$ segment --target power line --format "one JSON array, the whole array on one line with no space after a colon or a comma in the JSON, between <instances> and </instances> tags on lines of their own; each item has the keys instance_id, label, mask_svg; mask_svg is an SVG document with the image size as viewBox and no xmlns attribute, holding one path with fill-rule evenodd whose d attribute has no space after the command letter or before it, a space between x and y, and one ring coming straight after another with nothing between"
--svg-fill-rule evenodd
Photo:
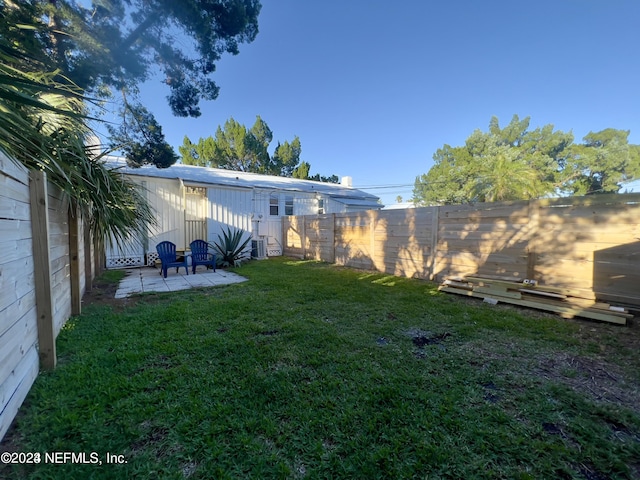
<instances>
[{"instance_id":1,"label":"power line","mask_svg":"<svg viewBox=\"0 0 640 480\"><path fill-rule=\"evenodd\" d=\"M416 185L413 183L411 184L389 184L385 185L357 186L356 188L360 189L361 190L372 190L385 189L396 188L409 187L413 187Z\"/></svg>"}]
</instances>

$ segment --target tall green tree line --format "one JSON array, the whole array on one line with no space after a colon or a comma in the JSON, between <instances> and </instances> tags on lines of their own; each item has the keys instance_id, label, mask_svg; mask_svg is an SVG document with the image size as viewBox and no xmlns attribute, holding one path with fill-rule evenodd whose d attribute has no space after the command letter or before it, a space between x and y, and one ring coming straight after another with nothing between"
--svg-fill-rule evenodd
<instances>
[{"instance_id":1,"label":"tall green tree line","mask_svg":"<svg viewBox=\"0 0 640 480\"><path fill-rule=\"evenodd\" d=\"M337 183L339 178L335 175L325 177L320 175L310 176L311 164L300 160L302 150L300 140L296 135L292 141L279 142L275 148L273 155L269 154L268 149L273 139L273 134L267 123L258 115L253 126L249 128L231 118L225 122L224 126L218 126L214 136L199 139L197 143L192 142L187 135L184 139L183 144L179 149L184 164L212 167L240 171Z\"/></svg>"},{"instance_id":2,"label":"tall green tree line","mask_svg":"<svg viewBox=\"0 0 640 480\"><path fill-rule=\"evenodd\" d=\"M521 119L515 114L510 123L502 129L496 116L492 118L487 132L476 130L467 139L463 146L455 147L446 144L433 155L434 164L428 173L416 178L412 200L419 205L463 203L529 199L561 195L583 195L618 192L623 182L640 177L640 146L628 143L629 130L606 129L598 132L591 132L578 144L574 143L573 134L555 130L552 124L530 130L530 117Z\"/></svg>"}]
</instances>

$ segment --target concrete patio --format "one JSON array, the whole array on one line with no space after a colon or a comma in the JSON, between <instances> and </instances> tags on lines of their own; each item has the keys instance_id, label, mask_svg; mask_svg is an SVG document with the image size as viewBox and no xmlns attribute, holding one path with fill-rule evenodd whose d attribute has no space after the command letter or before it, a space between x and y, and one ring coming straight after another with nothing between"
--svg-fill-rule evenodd
<instances>
[{"instance_id":1,"label":"concrete patio","mask_svg":"<svg viewBox=\"0 0 640 480\"><path fill-rule=\"evenodd\" d=\"M214 272L209 269L205 270L203 266L196 270L196 274L186 274L184 268L180 268L180 273L176 273L174 268L169 270L166 279L162 277L159 269L151 267L141 267L127 270L127 276L122 279L115 294L115 298L124 298L134 294L148 292L168 292L200 287L209 287L243 282L248 279L234 273L219 269Z\"/></svg>"}]
</instances>

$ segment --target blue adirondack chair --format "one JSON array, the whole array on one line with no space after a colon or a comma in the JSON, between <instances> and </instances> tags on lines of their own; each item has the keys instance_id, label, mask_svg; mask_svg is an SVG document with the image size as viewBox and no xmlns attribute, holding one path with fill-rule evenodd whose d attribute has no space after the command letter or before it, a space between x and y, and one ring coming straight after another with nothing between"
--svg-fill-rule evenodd
<instances>
[{"instance_id":1,"label":"blue adirondack chair","mask_svg":"<svg viewBox=\"0 0 640 480\"><path fill-rule=\"evenodd\" d=\"M170 267L176 267L176 272L178 272L180 267L184 267L188 276L188 269L187 258L186 256L178 262L176 252L176 245L168 241L164 241L159 243L156 247L161 262L161 266L163 277L167 278L167 269Z\"/></svg>"},{"instance_id":2,"label":"blue adirondack chair","mask_svg":"<svg viewBox=\"0 0 640 480\"><path fill-rule=\"evenodd\" d=\"M209 246L207 242L203 240L195 240L190 243L192 267L192 273L195 274L197 265L206 265L207 267L212 266L214 273L216 270L216 257L215 253L208 253Z\"/></svg>"}]
</instances>

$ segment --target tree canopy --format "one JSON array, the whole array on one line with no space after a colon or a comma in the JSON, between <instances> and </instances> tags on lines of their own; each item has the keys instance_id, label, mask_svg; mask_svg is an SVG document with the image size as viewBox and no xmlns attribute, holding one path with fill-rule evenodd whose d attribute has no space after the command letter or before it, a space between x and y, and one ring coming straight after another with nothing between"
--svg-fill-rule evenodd
<instances>
[{"instance_id":1,"label":"tree canopy","mask_svg":"<svg viewBox=\"0 0 640 480\"><path fill-rule=\"evenodd\" d=\"M0 1L5 22L0 34L15 46L37 52L36 58L46 58L57 70L61 78L68 79L85 93L96 98L113 98L114 89L135 97L139 84L159 75L168 88L167 101L175 115L198 117L201 113L198 103L202 100L214 100L220 90L212 78L217 62L224 53L237 54L241 43L252 43L258 32L258 17L261 7L259 0L95 0L91 1L59 0ZM145 122L134 122L118 131L119 135L111 144L117 146L124 141L131 145L129 151L149 149L149 144L133 145L145 134L135 129L154 123L152 112L145 110ZM141 107L132 101L122 105L123 117L141 116ZM156 128L154 135L145 139L160 142L152 147L157 153L168 148L160 129ZM14 26L30 23L30 33ZM139 163L139 158L131 161L134 166Z\"/></svg>"},{"instance_id":2,"label":"tree canopy","mask_svg":"<svg viewBox=\"0 0 640 480\"><path fill-rule=\"evenodd\" d=\"M640 146L628 144L629 131L610 129L589 133L580 144L575 144L573 134L555 130L552 124L531 130L529 116L522 120L515 114L510 123L502 129L496 116L491 119L488 132L474 131L467 139L464 146L454 147L446 144L433 155L434 165L427 173L416 178L413 194L413 201L421 205L530 199L553 195L580 195L617 192L621 184L640 175Z\"/></svg>"},{"instance_id":3,"label":"tree canopy","mask_svg":"<svg viewBox=\"0 0 640 480\"><path fill-rule=\"evenodd\" d=\"M224 53L237 54L241 43L253 42L258 32L258 17L261 7L259 0L115 0L94 0L90 3L70 0L36 0L13 2L5 0L6 5L19 10L32 9L43 21L39 28L42 50L52 58L59 69L82 89L97 91L101 88L131 88L148 79L152 74L160 73L169 89L168 102L176 116L200 116L199 99L211 100L217 97L219 89L211 77L217 62Z\"/></svg>"},{"instance_id":4,"label":"tree canopy","mask_svg":"<svg viewBox=\"0 0 640 480\"><path fill-rule=\"evenodd\" d=\"M300 156L302 151L300 139L296 136L292 141L279 142L275 148L273 155L269 155L268 148L273 138L273 133L261 116L257 116L254 125L249 129L232 118L226 121L223 127L218 126L214 137L200 138L197 143L193 143L186 135L183 144L179 149L184 164L204 166L240 171L337 183L339 178L335 175L325 177L318 174L314 176L309 175L311 165L307 162L301 162Z\"/></svg>"},{"instance_id":5,"label":"tree canopy","mask_svg":"<svg viewBox=\"0 0 640 480\"><path fill-rule=\"evenodd\" d=\"M150 112L140 104L133 105L125 104L122 112L123 120L117 127L108 126L111 136L111 143L115 148L124 151L128 166L139 167L145 164L152 164L159 168L167 168L174 164L178 158L173 149L166 141L161 127Z\"/></svg>"},{"instance_id":6,"label":"tree canopy","mask_svg":"<svg viewBox=\"0 0 640 480\"><path fill-rule=\"evenodd\" d=\"M94 238L100 242L114 240L118 242L144 231L153 220L153 216L144 196L131 182L116 172L108 169L87 144L91 133L87 123L89 119L85 107L88 100L77 86L56 74L55 66L40 50L38 42L32 38L36 29L31 18L12 15L17 12L0 10L0 112L0 149L12 159L32 170L41 170L47 174L47 179L61 189L76 209L90 225ZM22 41L17 44L2 33L14 29L13 35L21 37Z\"/></svg>"}]
</instances>

